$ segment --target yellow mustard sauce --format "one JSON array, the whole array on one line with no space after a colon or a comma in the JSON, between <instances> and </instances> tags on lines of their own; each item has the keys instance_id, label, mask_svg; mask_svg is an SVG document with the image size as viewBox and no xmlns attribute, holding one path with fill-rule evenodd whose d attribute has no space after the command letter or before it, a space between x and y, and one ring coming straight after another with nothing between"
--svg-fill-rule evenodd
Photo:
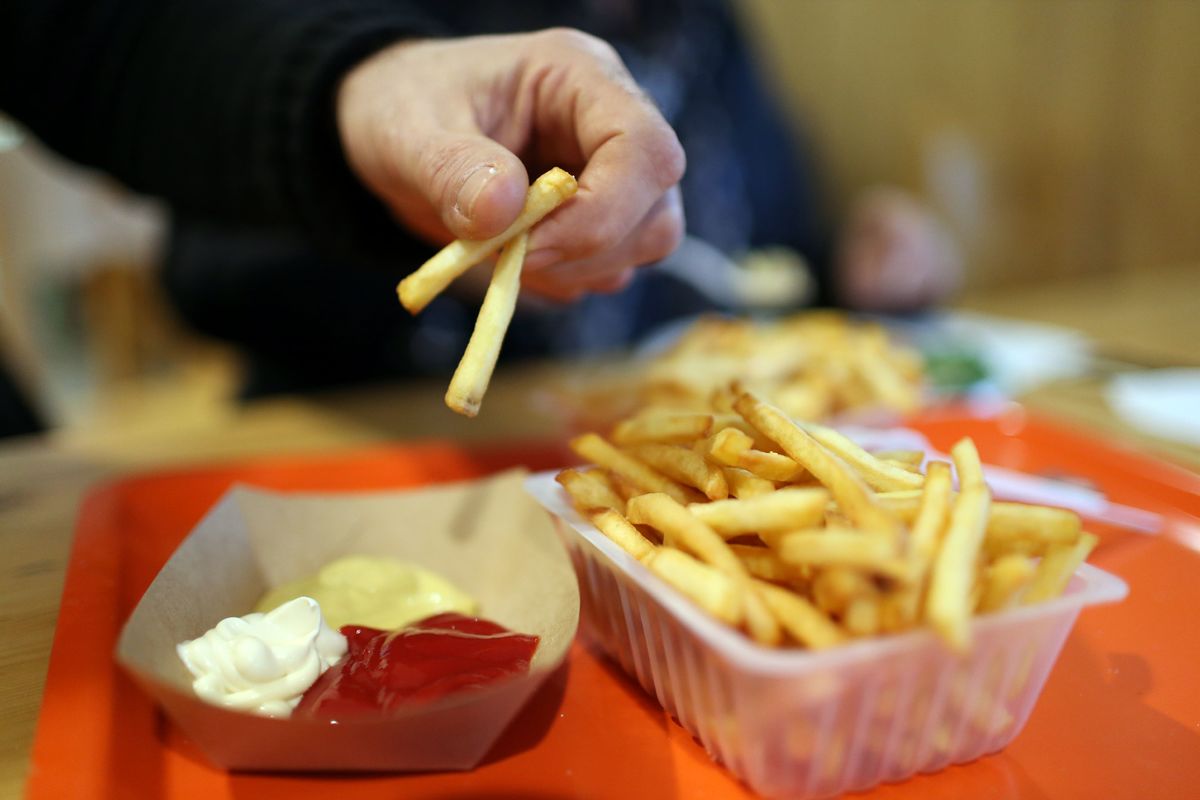
<instances>
[{"instance_id":1,"label":"yellow mustard sauce","mask_svg":"<svg viewBox=\"0 0 1200 800\"><path fill-rule=\"evenodd\" d=\"M256 611L267 612L297 597L308 596L317 601L327 624L335 630L345 625L358 625L384 629L397 629L436 614L451 611L473 616L479 610L476 601L439 575L412 564L388 557L352 555L340 558L326 565L314 575L286 583L268 591L257 604Z\"/></svg>"}]
</instances>

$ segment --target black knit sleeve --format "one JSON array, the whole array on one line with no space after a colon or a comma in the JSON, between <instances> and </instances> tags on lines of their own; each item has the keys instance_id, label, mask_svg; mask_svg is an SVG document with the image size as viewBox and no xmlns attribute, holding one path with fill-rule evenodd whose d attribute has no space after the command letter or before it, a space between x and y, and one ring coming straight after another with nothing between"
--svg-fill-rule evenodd
<instances>
[{"instance_id":1,"label":"black knit sleeve","mask_svg":"<svg viewBox=\"0 0 1200 800\"><path fill-rule=\"evenodd\" d=\"M345 254L384 254L391 238L402 235L385 211L355 180L344 159L335 127L334 98L342 74L357 61L398 38L438 33L410 4L380 0L4 0L0 5L0 108L26 125L38 138L70 159L106 171L136 191L162 197L180 214L226 224L298 230L328 251Z\"/></svg>"}]
</instances>

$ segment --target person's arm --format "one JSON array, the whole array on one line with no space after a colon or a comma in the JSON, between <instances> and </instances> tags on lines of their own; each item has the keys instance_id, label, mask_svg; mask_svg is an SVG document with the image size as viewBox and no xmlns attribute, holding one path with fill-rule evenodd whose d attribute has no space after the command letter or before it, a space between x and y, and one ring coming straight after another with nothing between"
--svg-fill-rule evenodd
<instances>
[{"instance_id":1,"label":"person's arm","mask_svg":"<svg viewBox=\"0 0 1200 800\"><path fill-rule=\"evenodd\" d=\"M383 208L362 189L344 162L333 114L336 91L342 75L356 62L401 37L431 32L428 24L404 2L297 0L8 0L0 5L0 109L18 119L50 147L74 161L106 171L136 191L166 198L179 214L232 224L283 227L305 231L318 243L335 250L386 249L388 236L399 235Z\"/></svg>"},{"instance_id":2,"label":"person's arm","mask_svg":"<svg viewBox=\"0 0 1200 800\"><path fill-rule=\"evenodd\" d=\"M220 221L291 226L331 251L386 260L401 224L430 238L490 238L516 218L529 177L525 171L557 165L579 173L580 193L532 234L524 282L546 295L568 300L586 289L616 289L628 280L630 268L659 259L676 247L684 229L677 187L685 160L674 133L634 83L612 48L591 36L564 30L506 36L412 41L423 24L404 4L346 0L8 0L0 14L0 69L17 76L0 95L0 106L22 120L50 145L75 160L107 170L136 190L164 196L182 213Z\"/></svg>"}]
</instances>

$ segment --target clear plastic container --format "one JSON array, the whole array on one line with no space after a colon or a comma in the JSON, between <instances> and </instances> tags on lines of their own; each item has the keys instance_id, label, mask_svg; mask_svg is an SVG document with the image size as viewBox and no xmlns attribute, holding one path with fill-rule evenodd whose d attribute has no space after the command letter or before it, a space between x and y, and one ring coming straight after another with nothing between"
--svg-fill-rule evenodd
<instances>
[{"instance_id":1,"label":"clear plastic container","mask_svg":"<svg viewBox=\"0 0 1200 800\"><path fill-rule=\"evenodd\" d=\"M862 790L1002 750L1023 728L1078 613L1084 606L1117 601L1128 593L1122 580L1090 565L1081 565L1064 596L1051 602L982 617L973 621L973 646L967 656L953 655L929 630L860 641L822 652L762 648L699 610L578 515L550 471L530 476L525 487L555 518L576 569L580 586L583 629L705 746L710 755L762 795L815 798Z\"/></svg>"}]
</instances>

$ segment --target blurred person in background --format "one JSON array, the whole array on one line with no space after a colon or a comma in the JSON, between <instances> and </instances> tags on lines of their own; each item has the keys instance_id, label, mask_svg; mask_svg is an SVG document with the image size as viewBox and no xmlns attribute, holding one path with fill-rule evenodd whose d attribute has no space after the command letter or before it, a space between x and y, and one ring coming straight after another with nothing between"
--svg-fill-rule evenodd
<instances>
[{"instance_id":1,"label":"blurred person in background","mask_svg":"<svg viewBox=\"0 0 1200 800\"><path fill-rule=\"evenodd\" d=\"M394 284L452 237L487 238L517 215L529 178L556 164L581 175L581 195L536 230L525 268L526 289L558 303L523 301L504 348L508 358L592 352L626 345L665 321L723 305L676 270L631 272L633 267L664 259L680 241L686 209L689 234L730 255L768 245L787 245L814 267L818 303L903 311L938 301L956 284L957 262L936 221L910 197L896 191L878 191L856 205L838 237L820 205L815 171L768 97L730 11L722 0L595 0L583 3L404 0L167 0L7 0L0 9L0 106L65 156L111 173L137 191L164 197L172 208L172 230L162 272L168 293L185 318L203 332L238 344L249 356L248 396L452 370L470 331L481 293L469 289L438 298L419 318L409 317L396 303Z\"/></svg>"}]
</instances>

